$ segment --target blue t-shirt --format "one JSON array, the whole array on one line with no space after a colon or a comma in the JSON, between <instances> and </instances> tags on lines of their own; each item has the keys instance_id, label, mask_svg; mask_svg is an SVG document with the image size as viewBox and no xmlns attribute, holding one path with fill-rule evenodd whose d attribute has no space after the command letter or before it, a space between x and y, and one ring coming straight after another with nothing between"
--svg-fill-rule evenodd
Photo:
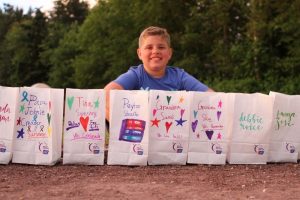
<instances>
[{"instance_id":1,"label":"blue t-shirt","mask_svg":"<svg viewBox=\"0 0 300 200\"><path fill-rule=\"evenodd\" d=\"M162 90L177 91L181 90L192 91L207 91L208 87L186 72L182 69L175 67L167 66L165 75L161 78L155 78L149 75L144 69L143 65L138 65L140 66L135 66L130 68L127 72L121 75L114 81L120 85L126 90L151 90L149 89L158 90Z\"/></svg>"}]
</instances>

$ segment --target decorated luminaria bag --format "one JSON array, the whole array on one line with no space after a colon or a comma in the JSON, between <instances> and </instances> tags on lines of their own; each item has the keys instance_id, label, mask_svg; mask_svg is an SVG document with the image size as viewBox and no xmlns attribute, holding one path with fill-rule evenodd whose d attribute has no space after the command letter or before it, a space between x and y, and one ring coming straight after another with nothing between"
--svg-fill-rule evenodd
<instances>
[{"instance_id":1,"label":"decorated luminaria bag","mask_svg":"<svg viewBox=\"0 0 300 200\"><path fill-rule=\"evenodd\" d=\"M75 164L98 165L104 165L105 136L105 94L103 89L87 89L83 90L79 89L68 89L66 91L65 107L64 130L63 164Z\"/></svg>"},{"instance_id":2,"label":"decorated luminaria bag","mask_svg":"<svg viewBox=\"0 0 300 200\"><path fill-rule=\"evenodd\" d=\"M150 119L149 146L149 156L148 161L149 165L176 164L185 165L187 160L188 144L190 119L189 97L188 92L184 91L172 91L150 90L149 105L150 103L149 112Z\"/></svg>"},{"instance_id":3,"label":"decorated luminaria bag","mask_svg":"<svg viewBox=\"0 0 300 200\"><path fill-rule=\"evenodd\" d=\"M300 128L300 108L299 104L300 102L300 95L288 95L271 91L269 95L274 97L273 121L274 121L271 131L270 146L268 162L296 162L300 157L299 153L300 145L300 136L299 132Z\"/></svg>"},{"instance_id":4,"label":"decorated luminaria bag","mask_svg":"<svg viewBox=\"0 0 300 200\"><path fill-rule=\"evenodd\" d=\"M234 101L234 110L231 124L230 126L231 138L228 155L228 162L231 164L266 164L268 159L268 155L270 135L270 129L272 128L273 116L273 98L268 95L258 93L252 94L246 94L236 93L232 94Z\"/></svg>"},{"instance_id":5,"label":"decorated luminaria bag","mask_svg":"<svg viewBox=\"0 0 300 200\"><path fill-rule=\"evenodd\" d=\"M227 93L195 92L190 92L191 97L190 130L189 144L188 157L188 163L201 164L226 164L226 156L228 149L229 136L228 127L229 120L232 115L232 108L230 111L230 107Z\"/></svg>"},{"instance_id":6,"label":"decorated luminaria bag","mask_svg":"<svg viewBox=\"0 0 300 200\"><path fill-rule=\"evenodd\" d=\"M4 87L0 86L0 164L7 164L11 161L13 149L13 140L15 120L16 105L18 96L19 88L13 87Z\"/></svg>"},{"instance_id":7,"label":"decorated luminaria bag","mask_svg":"<svg viewBox=\"0 0 300 200\"><path fill-rule=\"evenodd\" d=\"M12 162L17 163L47 165L52 165L61 159L62 133L63 111L63 103L64 89L37 88L27 87L21 87L19 93L17 105L16 124L16 128L14 136L14 149Z\"/></svg>"},{"instance_id":8,"label":"decorated luminaria bag","mask_svg":"<svg viewBox=\"0 0 300 200\"><path fill-rule=\"evenodd\" d=\"M112 90L110 92L110 122L109 135L110 133L109 144L108 156L107 165L147 165L148 151L149 122L148 121L148 100L149 92L140 90L140 91Z\"/></svg>"}]
</instances>

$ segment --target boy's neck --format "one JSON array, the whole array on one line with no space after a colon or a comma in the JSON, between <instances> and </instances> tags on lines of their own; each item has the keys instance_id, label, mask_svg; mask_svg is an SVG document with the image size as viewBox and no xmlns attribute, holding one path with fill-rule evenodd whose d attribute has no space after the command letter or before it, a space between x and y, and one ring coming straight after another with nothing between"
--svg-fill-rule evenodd
<instances>
[{"instance_id":1,"label":"boy's neck","mask_svg":"<svg viewBox=\"0 0 300 200\"><path fill-rule=\"evenodd\" d=\"M155 72L151 71L147 71L145 68L145 70L151 77L156 78L161 78L165 76L165 71L158 71L160 72L153 71Z\"/></svg>"}]
</instances>

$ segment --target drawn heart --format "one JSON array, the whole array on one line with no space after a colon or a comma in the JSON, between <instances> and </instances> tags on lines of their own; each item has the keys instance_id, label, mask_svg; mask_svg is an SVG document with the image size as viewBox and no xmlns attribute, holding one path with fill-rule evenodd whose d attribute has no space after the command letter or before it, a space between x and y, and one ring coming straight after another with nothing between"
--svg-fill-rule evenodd
<instances>
[{"instance_id":1,"label":"drawn heart","mask_svg":"<svg viewBox=\"0 0 300 200\"><path fill-rule=\"evenodd\" d=\"M87 126L89 121L89 116L85 117L84 119L84 117L80 117L80 122L86 133L87 130Z\"/></svg>"},{"instance_id":2,"label":"drawn heart","mask_svg":"<svg viewBox=\"0 0 300 200\"><path fill-rule=\"evenodd\" d=\"M67 101L69 109L71 110L74 100L74 96L70 97L67 97Z\"/></svg>"},{"instance_id":3,"label":"drawn heart","mask_svg":"<svg viewBox=\"0 0 300 200\"><path fill-rule=\"evenodd\" d=\"M169 105L171 98L171 96L167 96L168 105Z\"/></svg>"},{"instance_id":4,"label":"drawn heart","mask_svg":"<svg viewBox=\"0 0 300 200\"><path fill-rule=\"evenodd\" d=\"M207 136L210 141L212 137L214 132L213 130L207 130L205 131Z\"/></svg>"},{"instance_id":5,"label":"drawn heart","mask_svg":"<svg viewBox=\"0 0 300 200\"><path fill-rule=\"evenodd\" d=\"M219 122L219 120L221 115L221 111L217 111L217 118Z\"/></svg>"},{"instance_id":6,"label":"drawn heart","mask_svg":"<svg viewBox=\"0 0 300 200\"><path fill-rule=\"evenodd\" d=\"M167 122L165 123L167 134L172 124L172 122Z\"/></svg>"},{"instance_id":7,"label":"drawn heart","mask_svg":"<svg viewBox=\"0 0 300 200\"><path fill-rule=\"evenodd\" d=\"M192 122L192 131L195 132L198 122L198 120L194 120L196 121Z\"/></svg>"},{"instance_id":8,"label":"drawn heart","mask_svg":"<svg viewBox=\"0 0 300 200\"><path fill-rule=\"evenodd\" d=\"M196 118L198 113L199 112L195 110L193 111L194 115L194 118Z\"/></svg>"},{"instance_id":9,"label":"drawn heart","mask_svg":"<svg viewBox=\"0 0 300 200\"><path fill-rule=\"evenodd\" d=\"M153 115L154 117L157 111L156 109L153 109Z\"/></svg>"},{"instance_id":10,"label":"drawn heart","mask_svg":"<svg viewBox=\"0 0 300 200\"><path fill-rule=\"evenodd\" d=\"M222 137L221 133L218 133L217 139L222 139Z\"/></svg>"}]
</instances>

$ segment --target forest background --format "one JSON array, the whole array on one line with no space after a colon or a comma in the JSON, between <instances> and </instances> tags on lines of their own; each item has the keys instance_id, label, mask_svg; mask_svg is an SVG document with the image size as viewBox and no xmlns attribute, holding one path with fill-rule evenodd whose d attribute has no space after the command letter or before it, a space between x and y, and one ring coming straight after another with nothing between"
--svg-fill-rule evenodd
<instances>
[{"instance_id":1,"label":"forest background","mask_svg":"<svg viewBox=\"0 0 300 200\"><path fill-rule=\"evenodd\" d=\"M136 52L140 32L145 28L152 25L165 27L171 35L171 41L174 52L170 64L184 69L198 79L217 91L230 92L260 92L268 94L269 90L290 94L300 94L300 0L279 1L275 0L106 0L99 0L97 5L90 10L88 4L79 0L56 0L52 11L45 13L38 9L30 10L26 13L22 10L7 4L0 11L0 86L29 86L37 82L43 82L48 84L52 87L65 88L102 88L109 82L127 70L131 66L140 64Z\"/></svg>"}]
</instances>

